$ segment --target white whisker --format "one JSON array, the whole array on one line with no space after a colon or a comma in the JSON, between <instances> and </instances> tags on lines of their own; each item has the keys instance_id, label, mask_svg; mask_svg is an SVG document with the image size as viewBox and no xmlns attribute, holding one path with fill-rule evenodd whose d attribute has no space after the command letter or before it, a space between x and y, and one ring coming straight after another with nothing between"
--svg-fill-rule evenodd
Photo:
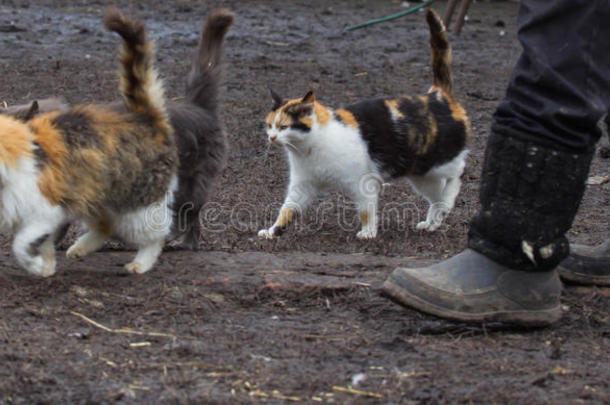
<instances>
[{"instance_id":1,"label":"white whisker","mask_svg":"<svg viewBox=\"0 0 610 405\"><path fill-rule=\"evenodd\" d=\"M294 145L288 142L284 142L284 145L289 147L293 149L295 152L300 153L302 152Z\"/></svg>"}]
</instances>

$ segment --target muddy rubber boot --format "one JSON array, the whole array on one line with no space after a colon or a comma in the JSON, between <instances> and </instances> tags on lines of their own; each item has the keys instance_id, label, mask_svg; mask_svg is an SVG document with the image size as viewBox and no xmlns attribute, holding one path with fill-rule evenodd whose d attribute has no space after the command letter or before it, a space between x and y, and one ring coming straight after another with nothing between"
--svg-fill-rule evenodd
<instances>
[{"instance_id":1,"label":"muddy rubber boot","mask_svg":"<svg viewBox=\"0 0 610 405\"><path fill-rule=\"evenodd\" d=\"M485 322L494 321L510 323L526 326L548 326L561 318L560 300L561 284L556 270L533 272L513 270L496 263L482 254L468 248L452 258L425 268L397 268L383 284L382 292L399 304L415 308L421 311L441 317L464 322Z\"/></svg>"},{"instance_id":2,"label":"muddy rubber boot","mask_svg":"<svg viewBox=\"0 0 610 405\"><path fill-rule=\"evenodd\" d=\"M561 278L568 281L589 285L610 286L610 238L605 240L602 244L594 247L574 244L570 244L570 254L558 267L558 271Z\"/></svg>"}]
</instances>

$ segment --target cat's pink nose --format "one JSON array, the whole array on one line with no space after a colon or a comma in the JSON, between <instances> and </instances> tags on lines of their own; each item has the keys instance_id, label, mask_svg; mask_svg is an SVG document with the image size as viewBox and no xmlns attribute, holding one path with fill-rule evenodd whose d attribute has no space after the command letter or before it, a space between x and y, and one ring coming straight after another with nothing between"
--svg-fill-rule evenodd
<instances>
[{"instance_id":1,"label":"cat's pink nose","mask_svg":"<svg viewBox=\"0 0 610 405\"><path fill-rule=\"evenodd\" d=\"M277 139L277 135L273 135L269 137L270 141L273 142Z\"/></svg>"}]
</instances>

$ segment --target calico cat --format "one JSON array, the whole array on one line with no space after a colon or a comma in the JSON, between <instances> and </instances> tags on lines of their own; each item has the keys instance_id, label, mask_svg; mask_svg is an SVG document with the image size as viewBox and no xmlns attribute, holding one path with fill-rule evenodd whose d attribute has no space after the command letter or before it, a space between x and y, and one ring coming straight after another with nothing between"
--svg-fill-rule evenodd
<instances>
[{"instance_id":1,"label":"calico cat","mask_svg":"<svg viewBox=\"0 0 610 405\"><path fill-rule=\"evenodd\" d=\"M297 212L303 211L322 191L338 189L355 200L359 213L362 227L356 237L363 239L375 238L377 233L377 211L378 196L382 183L405 175L413 187L431 203L425 221L418 223L417 228L432 231L437 229L452 208L461 185L460 178L464 168L467 152L465 148L470 126L465 110L456 100L453 94L453 80L450 66L451 52L445 28L436 13L429 9L426 16L431 38L432 65L434 77L433 85L425 95L366 100L342 109L333 110L317 102L313 93L309 91L303 98L285 102L271 89L271 95L275 104L266 119L266 130L269 142L283 146L287 151L290 169L290 179L287 194L276 221L269 229L259 230L259 238L272 238L281 234Z\"/></svg>"},{"instance_id":2,"label":"calico cat","mask_svg":"<svg viewBox=\"0 0 610 405\"><path fill-rule=\"evenodd\" d=\"M105 27L123 37L120 60L120 91L125 103L125 113L100 105L79 105L66 110L39 114L26 122L7 115L0 115L0 229L14 234L13 250L19 264L30 273L46 277L55 273L54 240L65 224L73 220L83 221L89 229L66 251L69 258L81 257L100 248L107 238L116 236L139 247L135 259L124 267L129 273L142 273L151 269L158 257L172 225L172 202L177 180L177 153L165 105L162 85L153 66L154 51L141 22L124 17L116 8L108 8L104 17Z\"/></svg>"},{"instance_id":3,"label":"calico cat","mask_svg":"<svg viewBox=\"0 0 610 405\"><path fill-rule=\"evenodd\" d=\"M217 180L225 166L228 149L226 138L218 116L218 106L219 88L225 73L222 55L224 37L233 23L235 17L234 13L226 9L215 9L208 15L201 34L197 50L193 58L186 85L185 100L167 103L167 109L174 134L179 157L178 188L174 196L174 218L172 231L168 238L170 247L198 250L200 233L199 212L202 207L209 199ZM27 120L39 112L68 109L63 100L56 98L49 98L27 104L12 106L4 109L0 107L0 114L7 114ZM124 107L122 103L115 103L110 106L118 111Z\"/></svg>"}]
</instances>

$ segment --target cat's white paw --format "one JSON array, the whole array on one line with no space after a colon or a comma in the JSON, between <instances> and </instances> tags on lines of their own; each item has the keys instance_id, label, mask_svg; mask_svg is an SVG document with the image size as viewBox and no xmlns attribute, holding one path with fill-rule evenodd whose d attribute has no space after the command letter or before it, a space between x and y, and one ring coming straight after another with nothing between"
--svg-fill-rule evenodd
<instances>
[{"instance_id":1,"label":"cat's white paw","mask_svg":"<svg viewBox=\"0 0 610 405\"><path fill-rule=\"evenodd\" d=\"M145 266L138 262L134 261L127 264L124 267L127 272L131 274L142 274L150 270L151 267L146 268Z\"/></svg>"},{"instance_id":2,"label":"cat's white paw","mask_svg":"<svg viewBox=\"0 0 610 405\"><path fill-rule=\"evenodd\" d=\"M40 271L39 275L43 277L49 277L55 274L56 270L56 265L55 260L51 260L53 261L46 261Z\"/></svg>"},{"instance_id":3,"label":"cat's white paw","mask_svg":"<svg viewBox=\"0 0 610 405\"><path fill-rule=\"evenodd\" d=\"M263 229L258 232L258 237L261 239L273 239L274 237L274 232L273 228L268 228L270 229Z\"/></svg>"},{"instance_id":4,"label":"cat's white paw","mask_svg":"<svg viewBox=\"0 0 610 405\"><path fill-rule=\"evenodd\" d=\"M419 230L425 230L430 232L434 231L439 228L440 224L440 223L424 221L417 223L416 229Z\"/></svg>"},{"instance_id":5,"label":"cat's white paw","mask_svg":"<svg viewBox=\"0 0 610 405\"><path fill-rule=\"evenodd\" d=\"M367 239L372 239L376 238L376 230L370 229L362 229L362 230L358 232L356 236L357 236L358 239L366 240Z\"/></svg>"},{"instance_id":6,"label":"cat's white paw","mask_svg":"<svg viewBox=\"0 0 610 405\"><path fill-rule=\"evenodd\" d=\"M30 261L27 266L27 271L32 274L43 277L49 277L55 274L55 260L44 260L42 256L37 256Z\"/></svg>"},{"instance_id":7,"label":"cat's white paw","mask_svg":"<svg viewBox=\"0 0 610 405\"><path fill-rule=\"evenodd\" d=\"M66 253L66 257L69 259L79 259L87 255L88 253L86 249L81 245L77 242L75 243L69 247Z\"/></svg>"}]
</instances>

